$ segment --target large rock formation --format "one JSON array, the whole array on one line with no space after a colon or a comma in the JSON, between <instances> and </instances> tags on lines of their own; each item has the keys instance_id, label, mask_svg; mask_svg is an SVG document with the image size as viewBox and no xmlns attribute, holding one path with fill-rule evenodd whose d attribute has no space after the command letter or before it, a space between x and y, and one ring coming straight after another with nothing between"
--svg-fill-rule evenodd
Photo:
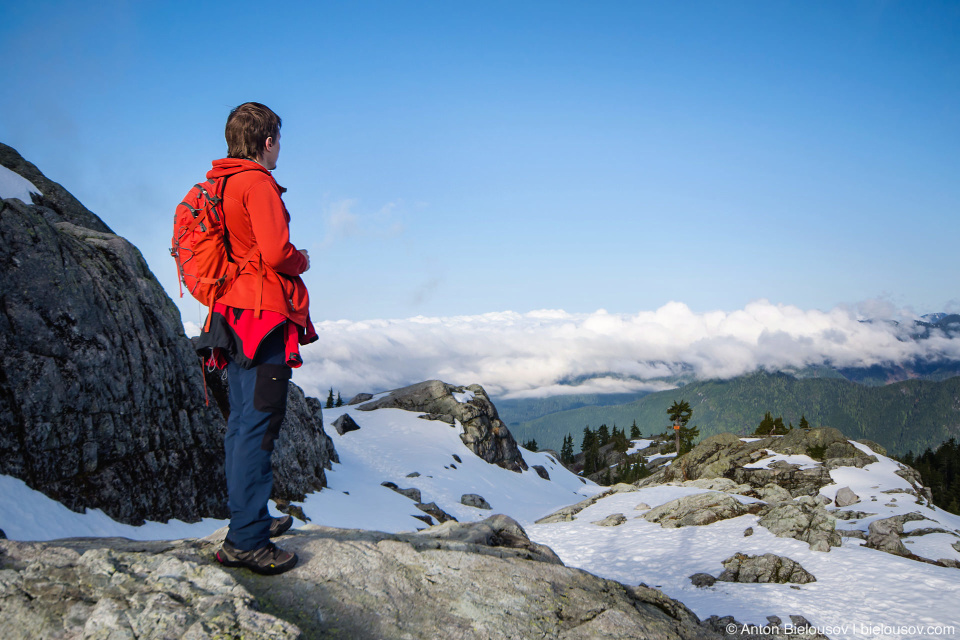
<instances>
[{"instance_id":1,"label":"large rock formation","mask_svg":"<svg viewBox=\"0 0 960 640\"><path fill-rule=\"evenodd\" d=\"M73 509L98 508L117 520L130 523L175 518L192 521L204 516L226 516L222 455L222 422L215 408L204 405L200 364L185 336L178 312L148 268L138 250L107 227L60 186L48 180L9 147L0 144L0 164L23 175L44 192L31 206L14 199L0 201L0 421L0 473L12 475Z\"/></svg>"},{"instance_id":2,"label":"large rock formation","mask_svg":"<svg viewBox=\"0 0 960 640\"><path fill-rule=\"evenodd\" d=\"M746 443L736 435L725 433L707 438L686 454L641 482L641 487L665 482L717 478L728 478L739 484L748 484L759 490L772 483L788 491L792 496L817 495L822 487L832 483L828 469L839 466L862 466L878 460L855 447L836 429L825 427L811 430L795 429L784 436L770 437ZM777 463L766 468L754 468L747 466L769 456L768 451L789 455L815 455L823 464L806 470L795 464Z\"/></svg>"},{"instance_id":3,"label":"large rock formation","mask_svg":"<svg viewBox=\"0 0 960 640\"><path fill-rule=\"evenodd\" d=\"M530 542L522 528L507 517L495 516L478 524L447 524L418 534L396 534L307 526L284 537L284 547L299 553L300 565L281 576L261 577L245 569L223 570L212 558L220 538L168 543L140 543L111 539L83 539L36 543L0 542L0 607L4 612L4 634L8 638L77 637L207 638L228 637L395 639L607 638L712 639L723 637L681 604L646 586L628 586L562 565L549 549Z\"/></svg>"},{"instance_id":4,"label":"large rock formation","mask_svg":"<svg viewBox=\"0 0 960 640\"><path fill-rule=\"evenodd\" d=\"M791 537L808 543L812 550L827 552L833 547L841 546L841 535L836 532L835 518L826 511L822 502L809 496L802 496L797 499L772 505L763 509L759 523L779 537Z\"/></svg>"},{"instance_id":5,"label":"large rock formation","mask_svg":"<svg viewBox=\"0 0 960 640\"><path fill-rule=\"evenodd\" d=\"M452 425L457 420L463 427L462 440L469 448L486 461L517 472L528 469L511 433L499 417L496 409L482 387L475 384L460 388L437 380L432 380L391 391L389 395L358 405L357 410L370 411L382 408L396 408L423 413L425 418L440 420Z\"/></svg>"},{"instance_id":6,"label":"large rock formation","mask_svg":"<svg viewBox=\"0 0 960 640\"><path fill-rule=\"evenodd\" d=\"M722 562L725 569L717 579L722 581L746 583L788 583L805 584L816 581L815 577L804 569L799 563L788 558L769 553L757 556L753 556L742 553L738 553Z\"/></svg>"},{"instance_id":7,"label":"large rock formation","mask_svg":"<svg viewBox=\"0 0 960 640\"><path fill-rule=\"evenodd\" d=\"M139 524L146 519L164 521L174 517L185 521L227 516L223 460L224 422L215 404L205 404L202 368L183 330L179 312L150 271L139 251L11 148L0 143L0 164L32 182L42 193L29 205L15 199L0 200L0 433L0 473L15 476L74 510L96 507L120 522ZM319 410L309 409L301 393L291 403L288 425L275 459L279 486L292 498L322 487L332 445L304 459L304 450L318 441Z\"/></svg>"},{"instance_id":8,"label":"large rock formation","mask_svg":"<svg viewBox=\"0 0 960 640\"><path fill-rule=\"evenodd\" d=\"M698 526L705 525L725 519L734 518L749 513L757 513L763 505L756 503L750 505L744 504L729 494L715 491L711 491L674 499L649 511L642 516L646 521L659 523L663 528L676 528L686 526Z\"/></svg>"}]
</instances>

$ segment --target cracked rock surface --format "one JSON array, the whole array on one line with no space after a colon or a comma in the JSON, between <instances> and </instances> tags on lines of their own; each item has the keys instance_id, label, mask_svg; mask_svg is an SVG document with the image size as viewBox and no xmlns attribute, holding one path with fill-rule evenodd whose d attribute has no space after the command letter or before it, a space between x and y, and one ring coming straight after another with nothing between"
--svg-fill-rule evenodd
<instances>
[{"instance_id":1,"label":"cracked rock surface","mask_svg":"<svg viewBox=\"0 0 960 640\"><path fill-rule=\"evenodd\" d=\"M390 639L589 638L708 639L721 637L681 603L645 586L628 586L562 565L550 550L529 541L521 526L507 516L494 516L482 522L469 524L448 523L419 533L397 534L307 526L281 538L283 547L300 555L298 567L279 576L260 576L245 569L222 569L212 557L225 531L203 540L152 542L89 538L36 543L0 541L0 604L6 625L4 638L212 638L219 637L288 638L342 637L357 640Z\"/></svg>"}]
</instances>

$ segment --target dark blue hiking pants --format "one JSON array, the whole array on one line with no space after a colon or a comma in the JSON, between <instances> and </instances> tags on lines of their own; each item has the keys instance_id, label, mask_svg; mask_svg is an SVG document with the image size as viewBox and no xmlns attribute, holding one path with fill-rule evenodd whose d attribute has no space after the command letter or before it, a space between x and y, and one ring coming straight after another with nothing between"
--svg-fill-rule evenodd
<instances>
[{"instance_id":1,"label":"dark blue hiking pants","mask_svg":"<svg viewBox=\"0 0 960 640\"><path fill-rule=\"evenodd\" d=\"M267 506L273 483L271 460L274 443L285 414L288 382L291 376L291 369L286 365L282 331L276 331L261 342L253 368L244 369L231 360L228 365L229 397L230 411L225 439L225 468L228 492L228 504L231 515L230 525L226 540L233 547L243 550L262 548L269 540L269 529L271 521Z\"/></svg>"}]
</instances>

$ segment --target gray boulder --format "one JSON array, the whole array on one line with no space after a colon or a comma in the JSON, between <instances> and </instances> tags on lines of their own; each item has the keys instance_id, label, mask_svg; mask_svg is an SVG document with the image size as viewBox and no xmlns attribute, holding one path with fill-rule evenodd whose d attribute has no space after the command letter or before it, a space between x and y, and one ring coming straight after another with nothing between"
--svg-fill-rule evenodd
<instances>
[{"instance_id":1,"label":"gray boulder","mask_svg":"<svg viewBox=\"0 0 960 640\"><path fill-rule=\"evenodd\" d=\"M478 385L459 387L436 380L431 380L391 391L387 396L357 406L358 410L369 411L381 408L396 408L441 416L451 416L460 422L464 431L460 436L462 441L480 457L486 461L516 472L526 470L527 466L512 435L499 417L496 409L482 387ZM472 392L473 398L465 402L459 402L452 394Z\"/></svg>"},{"instance_id":2,"label":"gray boulder","mask_svg":"<svg viewBox=\"0 0 960 640\"><path fill-rule=\"evenodd\" d=\"M835 498L835 503L837 507L846 507L858 503L861 499L848 487L839 488Z\"/></svg>"},{"instance_id":3,"label":"gray boulder","mask_svg":"<svg viewBox=\"0 0 960 640\"><path fill-rule=\"evenodd\" d=\"M628 519L621 513L608 515L607 517L592 523L600 526L613 527L621 525L625 523Z\"/></svg>"},{"instance_id":4,"label":"gray boulder","mask_svg":"<svg viewBox=\"0 0 960 640\"><path fill-rule=\"evenodd\" d=\"M355 395L352 399L348 401L347 405L351 406L363 403L373 399L374 396L368 393L360 393Z\"/></svg>"},{"instance_id":5,"label":"gray boulder","mask_svg":"<svg viewBox=\"0 0 960 640\"><path fill-rule=\"evenodd\" d=\"M881 519L871 522L868 528L868 532L864 546L900 556L908 556L912 555L901 542L904 522L924 520L927 518L916 512L909 513Z\"/></svg>"},{"instance_id":6,"label":"gray boulder","mask_svg":"<svg viewBox=\"0 0 960 640\"><path fill-rule=\"evenodd\" d=\"M488 510L492 509L489 503L481 496L477 494L465 494L461 496L460 502L464 505L480 509Z\"/></svg>"},{"instance_id":7,"label":"gray boulder","mask_svg":"<svg viewBox=\"0 0 960 640\"><path fill-rule=\"evenodd\" d=\"M437 523L443 523L452 521L457 522L456 518L442 510L434 501L430 503L417 503L415 506L420 510L436 519Z\"/></svg>"},{"instance_id":8,"label":"gray boulder","mask_svg":"<svg viewBox=\"0 0 960 640\"><path fill-rule=\"evenodd\" d=\"M729 494L718 492L705 492L676 499L654 508L644 513L642 517L647 521L659 523L663 528L706 525L724 519L733 518L749 513L756 513L762 505L745 505Z\"/></svg>"},{"instance_id":9,"label":"gray boulder","mask_svg":"<svg viewBox=\"0 0 960 640\"><path fill-rule=\"evenodd\" d=\"M717 579L712 575L705 573L697 573L688 577L693 585L699 588L709 587L714 585Z\"/></svg>"},{"instance_id":10,"label":"gray boulder","mask_svg":"<svg viewBox=\"0 0 960 640\"><path fill-rule=\"evenodd\" d=\"M769 553L758 556L752 556L738 553L723 562L724 570L718 578L719 581L746 583L788 583L803 584L815 582L816 578L808 572L798 563L788 558Z\"/></svg>"},{"instance_id":11,"label":"gray boulder","mask_svg":"<svg viewBox=\"0 0 960 640\"><path fill-rule=\"evenodd\" d=\"M387 481L381 483L381 485L394 491L418 503L422 501L421 491L416 488L399 488L399 486L392 482Z\"/></svg>"},{"instance_id":12,"label":"gray boulder","mask_svg":"<svg viewBox=\"0 0 960 640\"><path fill-rule=\"evenodd\" d=\"M529 551L528 559L562 565L562 561L548 546L532 542L521 525L509 516L498 514L479 522L462 523L451 521L431 527L420 532L421 536L440 539L450 542L459 542L490 547L499 547Z\"/></svg>"},{"instance_id":13,"label":"gray boulder","mask_svg":"<svg viewBox=\"0 0 960 640\"><path fill-rule=\"evenodd\" d=\"M759 523L779 537L790 537L807 542L812 550L828 552L831 547L841 547L842 541L835 528L835 520L819 501L809 496L804 496L793 501L780 503L764 508Z\"/></svg>"},{"instance_id":14,"label":"gray boulder","mask_svg":"<svg viewBox=\"0 0 960 640\"><path fill-rule=\"evenodd\" d=\"M337 432L341 436L349 432L358 430L361 428L348 414L344 413L332 423Z\"/></svg>"},{"instance_id":15,"label":"gray boulder","mask_svg":"<svg viewBox=\"0 0 960 640\"><path fill-rule=\"evenodd\" d=\"M76 511L95 507L121 523L140 524L146 519L164 521L174 518L192 522L204 517L228 517L223 469L223 422L215 406L205 405L201 365L183 331L179 312L151 272L139 251L11 148L0 143L0 164L30 180L44 193L29 205L13 199L0 201L0 297L4 307L0 319L0 470Z\"/></svg>"},{"instance_id":16,"label":"gray boulder","mask_svg":"<svg viewBox=\"0 0 960 640\"><path fill-rule=\"evenodd\" d=\"M547 470L544 466L540 465L534 465L532 467L541 478L545 480L550 480L549 474Z\"/></svg>"},{"instance_id":17,"label":"gray boulder","mask_svg":"<svg viewBox=\"0 0 960 640\"><path fill-rule=\"evenodd\" d=\"M794 500L790 492L776 484L772 483L768 483L759 489L759 498L764 501L772 504Z\"/></svg>"}]
</instances>

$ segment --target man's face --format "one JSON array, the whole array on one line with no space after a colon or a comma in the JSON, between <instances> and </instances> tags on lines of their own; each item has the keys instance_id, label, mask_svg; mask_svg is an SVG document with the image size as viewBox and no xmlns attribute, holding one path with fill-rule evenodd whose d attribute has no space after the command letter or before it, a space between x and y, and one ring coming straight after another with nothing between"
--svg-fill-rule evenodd
<instances>
[{"instance_id":1,"label":"man's face","mask_svg":"<svg viewBox=\"0 0 960 640\"><path fill-rule=\"evenodd\" d=\"M276 138L268 138L266 142L264 151L260 162L266 169L271 171L276 168L280 150L280 134L278 131Z\"/></svg>"}]
</instances>

